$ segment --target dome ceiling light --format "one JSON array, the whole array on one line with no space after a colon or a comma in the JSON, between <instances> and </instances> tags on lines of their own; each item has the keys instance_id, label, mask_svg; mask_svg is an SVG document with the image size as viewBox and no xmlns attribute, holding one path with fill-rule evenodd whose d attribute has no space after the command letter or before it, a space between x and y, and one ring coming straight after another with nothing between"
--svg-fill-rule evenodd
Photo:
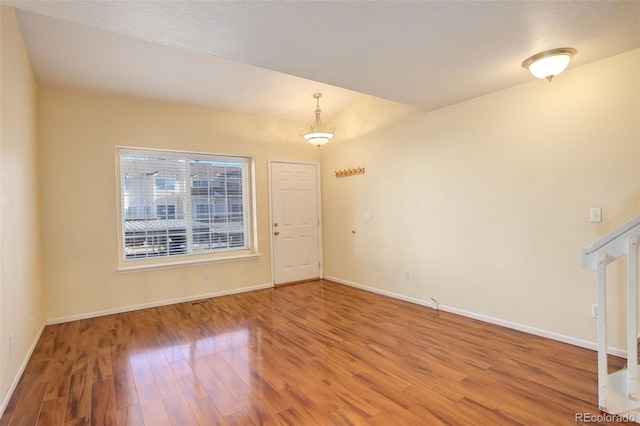
<instances>
[{"instance_id":1,"label":"dome ceiling light","mask_svg":"<svg viewBox=\"0 0 640 426\"><path fill-rule=\"evenodd\" d=\"M525 60L522 64L522 66L530 71L533 76L541 79L545 79L550 82L556 76L563 72L567 67L572 57L577 53L576 49L565 47L545 51L532 56Z\"/></svg>"}]
</instances>

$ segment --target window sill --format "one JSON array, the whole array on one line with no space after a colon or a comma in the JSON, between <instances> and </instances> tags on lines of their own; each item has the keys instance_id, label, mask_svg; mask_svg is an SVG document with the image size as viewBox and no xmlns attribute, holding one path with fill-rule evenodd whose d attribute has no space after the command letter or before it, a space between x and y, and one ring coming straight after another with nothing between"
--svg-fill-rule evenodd
<instances>
[{"instance_id":1,"label":"window sill","mask_svg":"<svg viewBox=\"0 0 640 426\"><path fill-rule=\"evenodd\" d=\"M231 256L211 258L191 260L187 260L171 262L128 266L119 266L116 271L120 273L137 272L147 270L172 268L191 265L209 263L220 263L256 259L260 257L260 253L250 253L252 254L235 255Z\"/></svg>"}]
</instances>

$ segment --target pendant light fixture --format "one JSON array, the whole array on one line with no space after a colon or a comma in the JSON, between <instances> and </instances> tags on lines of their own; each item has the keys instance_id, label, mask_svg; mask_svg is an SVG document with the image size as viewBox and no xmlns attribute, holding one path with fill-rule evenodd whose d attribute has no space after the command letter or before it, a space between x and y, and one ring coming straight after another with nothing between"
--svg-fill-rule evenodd
<instances>
[{"instance_id":1,"label":"pendant light fixture","mask_svg":"<svg viewBox=\"0 0 640 426\"><path fill-rule=\"evenodd\" d=\"M527 58L522 64L522 66L530 71L532 75L541 79L545 79L550 82L556 76L563 72L567 67L570 61L571 57L577 53L576 49L570 48L559 48L542 52Z\"/></svg>"},{"instance_id":2,"label":"pendant light fixture","mask_svg":"<svg viewBox=\"0 0 640 426\"><path fill-rule=\"evenodd\" d=\"M319 100L322 95L321 93L316 93L312 96L316 99L317 103L315 114L315 123L311 127L311 131L306 133L304 131L300 131L300 135L304 137L310 144L315 145L319 147L329 142L333 138L335 129L332 125L328 132L324 130L322 125L320 116L321 112L319 105Z\"/></svg>"}]
</instances>

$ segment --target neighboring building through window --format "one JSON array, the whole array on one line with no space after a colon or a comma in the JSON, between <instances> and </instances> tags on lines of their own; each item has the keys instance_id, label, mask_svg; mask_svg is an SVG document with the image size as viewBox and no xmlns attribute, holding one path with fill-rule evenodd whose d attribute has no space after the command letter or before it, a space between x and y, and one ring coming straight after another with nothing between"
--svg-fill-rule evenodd
<instances>
[{"instance_id":1,"label":"neighboring building through window","mask_svg":"<svg viewBox=\"0 0 640 426\"><path fill-rule=\"evenodd\" d=\"M122 220L121 226L123 259L128 260L210 253L221 251L249 249L250 238L249 213L250 190L249 185L249 158L241 157L119 148L120 170L120 185Z\"/></svg>"}]
</instances>

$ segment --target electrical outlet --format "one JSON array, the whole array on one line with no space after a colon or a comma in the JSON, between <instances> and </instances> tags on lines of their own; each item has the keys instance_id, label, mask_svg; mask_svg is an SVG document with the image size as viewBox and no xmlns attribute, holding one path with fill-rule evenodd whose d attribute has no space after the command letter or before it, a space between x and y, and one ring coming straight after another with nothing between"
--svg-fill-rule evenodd
<instances>
[{"instance_id":1,"label":"electrical outlet","mask_svg":"<svg viewBox=\"0 0 640 426\"><path fill-rule=\"evenodd\" d=\"M408 281L409 279L409 272L407 271L403 271L403 279L404 281Z\"/></svg>"},{"instance_id":2,"label":"electrical outlet","mask_svg":"<svg viewBox=\"0 0 640 426\"><path fill-rule=\"evenodd\" d=\"M592 304L591 307L591 318L598 318L598 305L596 304Z\"/></svg>"},{"instance_id":3,"label":"electrical outlet","mask_svg":"<svg viewBox=\"0 0 640 426\"><path fill-rule=\"evenodd\" d=\"M204 271L203 274L203 280L209 280L209 271Z\"/></svg>"},{"instance_id":4,"label":"electrical outlet","mask_svg":"<svg viewBox=\"0 0 640 426\"><path fill-rule=\"evenodd\" d=\"M14 333L10 333L9 338L9 347L10 353L13 353L14 349Z\"/></svg>"}]
</instances>

